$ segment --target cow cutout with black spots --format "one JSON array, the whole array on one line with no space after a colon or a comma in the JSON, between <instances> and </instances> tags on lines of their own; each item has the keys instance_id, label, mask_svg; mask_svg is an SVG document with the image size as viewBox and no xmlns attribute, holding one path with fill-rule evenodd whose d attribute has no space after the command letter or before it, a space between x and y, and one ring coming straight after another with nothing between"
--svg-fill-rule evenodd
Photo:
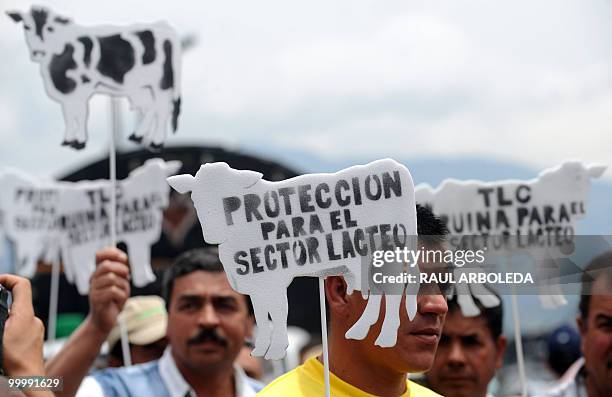
<instances>
[{"instance_id":1,"label":"cow cutout with black spots","mask_svg":"<svg viewBox=\"0 0 612 397\"><path fill-rule=\"evenodd\" d=\"M23 25L31 60L39 64L47 94L62 106L65 123L65 133L62 145L80 149L84 148L87 138L88 103L91 96L97 93L128 98L131 107L137 114L139 123L129 139L158 149L163 146L169 124L173 131L177 129L181 103L180 88L181 56L180 42L175 31L165 22L124 26L101 25L88 27L79 25L43 7L32 7L29 12L10 11L6 14L14 21Z\"/></svg>"}]
</instances>

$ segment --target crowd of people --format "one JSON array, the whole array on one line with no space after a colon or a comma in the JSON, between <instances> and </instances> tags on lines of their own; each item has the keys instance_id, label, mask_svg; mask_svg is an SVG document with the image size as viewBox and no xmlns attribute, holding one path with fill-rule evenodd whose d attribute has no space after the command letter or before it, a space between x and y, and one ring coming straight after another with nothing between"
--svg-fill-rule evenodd
<instances>
[{"instance_id":1,"label":"crowd of people","mask_svg":"<svg viewBox=\"0 0 612 397\"><path fill-rule=\"evenodd\" d=\"M33 314L31 286L28 280L12 275L0 275L0 284L12 292L12 302L3 335L2 368L4 372L0 392L7 395L46 396L149 396L158 397L235 396L323 396L325 392L324 366L320 355L309 357L303 363L265 385L261 381L262 363L248 354L255 329L253 310L248 297L232 290L215 247L186 251L165 272L162 283L162 297L130 297L130 276L127 254L112 246L96 254L97 268L90 281L90 313L57 354L45 363L42 352L44 329L42 322ZM481 315L468 317L463 314L456 298L447 299L440 290L418 294L416 316L410 321L405 310L401 311L396 345L389 348L378 347L374 343L385 319L380 315L363 340L345 338L346 332L362 314L367 302L360 293L348 293L346 281L337 275L325 279L325 292L328 306L330 387L332 396L411 396L486 397L496 373L503 365L507 342L502 332L503 306L485 307L476 300ZM579 332L582 357L570 365L555 384L531 394L546 397L612 397L612 251L594 258L584 269L577 327ZM443 246L446 232L444 224L427 209L419 207L417 212L418 234L431 237L421 243L432 248ZM9 391L7 380L22 376L43 376L63 379L61 391ZM98 370L92 369L105 341L108 345L108 367ZM121 341L121 327L126 331L128 344Z\"/></svg>"}]
</instances>

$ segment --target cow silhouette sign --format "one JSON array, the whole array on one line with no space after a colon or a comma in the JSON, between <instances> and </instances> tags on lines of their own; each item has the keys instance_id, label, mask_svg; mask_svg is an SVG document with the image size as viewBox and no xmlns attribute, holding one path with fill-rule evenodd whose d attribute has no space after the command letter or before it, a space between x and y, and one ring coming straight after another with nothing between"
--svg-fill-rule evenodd
<instances>
[{"instance_id":1,"label":"cow silhouette sign","mask_svg":"<svg viewBox=\"0 0 612 397\"><path fill-rule=\"evenodd\" d=\"M40 64L40 69L47 94L62 106L65 123L65 133L62 145L80 149L84 148L87 140L88 100L95 93L127 97L133 110L137 113L139 122L129 139L157 149L162 148L169 126L176 132L181 103L180 90L181 53L180 42L175 31L165 22L120 26L104 25L87 27L78 24L43 7L32 7L29 12L8 11L7 15L15 22L23 25L26 40L32 61Z\"/></svg>"}]
</instances>

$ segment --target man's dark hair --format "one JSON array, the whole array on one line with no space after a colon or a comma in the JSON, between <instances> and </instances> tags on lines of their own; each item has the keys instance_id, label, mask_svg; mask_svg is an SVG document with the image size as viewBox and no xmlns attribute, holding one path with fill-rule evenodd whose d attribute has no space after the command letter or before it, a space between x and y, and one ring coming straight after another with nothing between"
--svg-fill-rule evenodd
<instances>
[{"instance_id":1,"label":"man's dark hair","mask_svg":"<svg viewBox=\"0 0 612 397\"><path fill-rule=\"evenodd\" d=\"M581 293L579 305L580 316L585 322L588 318L589 310L592 292L593 283L601 276L605 274L612 283L612 251L607 251L593 258L589 264L585 268L581 278Z\"/></svg>"},{"instance_id":2,"label":"man's dark hair","mask_svg":"<svg viewBox=\"0 0 612 397\"><path fill-rule=\"evenodd\" d=\"M162 296L166 303L166 307L169 312L174 281L178 278L189 274L196 271L201 271L217 273L225 271L219 257L218 248L215 246L210 246L200 249L194 249L187 251L179 256L171 266L167 268L164 274L162 284ZM253 309L251 301L248 295L244 295L247 305L249 314L253 314Z\"/></svg>"},{"instance_id":3,"label":"man's dark hair","mask_svg":"<svg viewBox=\"0 0 612 397\"><path fill-rule=\"evenodd\" d=\"M434 245L443 243L446 239L448 232L446 225L442 222L440 218L436 216L428 206L423 206L418 204L416 205L417 219L417 234L421 237L419 237L424 243Z\"/></svg>"},{"instance_id":4,"label":"man's dark hair","mask_svg":"<svg viewBox=\"0 0 612 397\"><path fill-rule=\"evenodd\" d=\"M503 307L500 295L491 288L486 288L490 293L494 295L500 300L500 304L490 308L484 307L478 298L472 296L473 301L480 311L479 317L481 317L485 319L494 341L496 341L502 333L503 321ZM456 294L450 299L448 301L448 313L458 311L462 311L458 303L458 298Z\"/></svg>"}]
</instances>

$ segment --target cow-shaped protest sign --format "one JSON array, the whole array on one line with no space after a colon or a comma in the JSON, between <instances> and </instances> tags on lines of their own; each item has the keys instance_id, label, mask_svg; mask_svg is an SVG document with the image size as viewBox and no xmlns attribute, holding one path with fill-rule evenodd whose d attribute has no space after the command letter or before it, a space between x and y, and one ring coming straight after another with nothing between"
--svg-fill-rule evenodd
<instances>
[{"instance_id":1,"label":"cow-shaped protest sign","mask_svg":"<svg viewBox=\"0 0 612 397\"><path fill-rule=\"evenodd\" d=\"M294 277L303 276L321 277L332 275L343 275L347 281L349 293L355 290L367 292L367 286L362 284L361 270L362 258L375 249L377 240L383 245L406 246L408 237L417 235L414 187L410 173L404 166L390 159L386 159L346 169L334 174L309 174L278 182L264 181L260 173L247 170L234 170L225 163L203 164L195 176L185 174L168 178L169 184L180 193L191 192L206 243L219 244L220 258L232 288L241 293L250 295L258 328L253 355L274 359L283 358L287 344L287 289ZM375 344L387 347L396 344L401 296L386 296L385 319ZM363 315L347 333L348 338L363 339L378 318L381 300L372 298L372 294ZM416 297L406 297L410 319L414 316Z\"/></svg>"},{"instance_id":2,"label":"cow-shaped protest sign","mask_svg":"<svg viewBox=\"0 0 612 397\"><path fill-rule=\"evenodd\" d=\"M416 187L415 195L418 203L428 205L447 224L451 237L449 242L457 248L474 249L486 246L490 253L498 249L505 250L509 241L511 248L530 248L530 254L543 257L551 251L568 244L575 234L576 221L585 217L591 179L601 176L607 167L600 165L586 165L578 161L567 161L556 167L544 170L533 180L507 180L492 182L485 182L473 180L464 181L453 179L446 179L435 189L425 183ZM476 315L480 312L470 299L470 295L476 295L485 306L497 304L498 300L488 297L481 285L472 285L478 290L471 293L458 293L459 303L465 315ZM559 285L542 285L542 301L545 307L555 307L565 303ZM555 269L540 267L538 271L542 275ZM508 235L517 237L509 240ZM456 288L466 288L464 284ZM456 273L462 271L455 268Z\"/></svg>"},{"instance_id":3,"label":"cow-shaped protest sign","mask_svg":"<svg viewBox=\"0 0 612 397\"><path fill-rule=\"evenodd\" d=\"M542 171L537 178L525 181L515 180L508 180L493 182L484 182L472 180L464 181L453 179L447 179L436 189L424 184L416 187L417 202L431 206L433 211L445 222L451 235L480 235L484 234L499 235L503 233L516 234L536 234L541 236L574 235L575 221L584 217L590 188L590 179L600 177L607 167L600 165L586 165L577 161L568 161L556 167Z\"/></svg>"},{"instance_id":4,"label":"cow-shaped protest sign","mask_svg":"<svg viewBox=\"0 0 612 397\"><path fill-rule=\"evenodd\" d=\"M0 174L0 182L5 188L0 193L0 211L3 215L2 227L10 240L15 243L19 273L25 276L33 275L36 263L40 258L50 261L57 261L61 252L66 278L75 284L81 294L87 294L89 286L89 279L95 268L95 252L110 244L110 212L109 181L104 180L75 182L40 182L13 170ZM144 165L132 171L126 179L119 182L117 190L117 207L116 228L118 241L126 244L129 251L132 280L135 286L143 286L155 280L150 265L150 246L160 239L163 216L163 209L167 207L170 189L166 182L167 177L174 174L180 169L181 163L177 161L164 162L160 159L146 160Z\"/></svg>"},{"instance_id":5,"label":"cow-shaped protest sign","mask_svg":"<svg viewBox=\"0 0 612 397\"><path fill-rule=\"evenodd\" d=\"M55 182L51 181L40 181L16 169L6 169L0 172L0 215L0 227L9 239L15 243L15 268L20 275L32 276L35 272L37 261L42 258L52 261L57 250L52 249L56 246L59 229L56 210L60 201L59 191Z\"/></svg>"},{"instance_id":6,"label":"cow-shaped protest sign","mask_svg":"<svg viewBox=\"0 0 612 397\"><path fill-rule=\"evenodd\" d=\"M43 7L32 7L30 12L8 11L7 15L18 24L22 22L31 60L39 64L47 95L62 106L65 123L65 133L62 145L82 150L87 140L88 102L91 96L97 93L127 97L133 109L137 112L139 123L130 139L158 149L163 145L169 124L176 132L181 102L180 92L181 48L176 32L165 22L119 26L106 25L86 27L78 24Z\"/></svg>"}]
</instances>

